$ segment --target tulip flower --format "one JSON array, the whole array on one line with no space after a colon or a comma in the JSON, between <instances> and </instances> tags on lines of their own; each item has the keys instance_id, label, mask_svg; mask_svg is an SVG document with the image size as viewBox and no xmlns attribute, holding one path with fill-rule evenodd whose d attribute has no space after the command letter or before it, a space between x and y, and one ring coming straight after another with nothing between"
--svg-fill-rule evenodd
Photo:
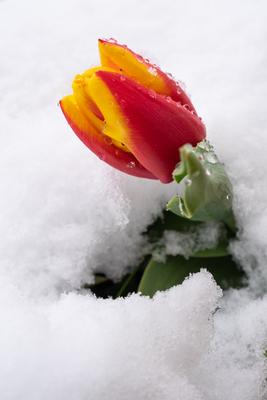
<instances>
[{"instance_id":1,"label":"tulip flower","mask_svg":"<svg viewBox=\"0 0 267 400\"><path fill-rule=\"evenodd\" d=\"M121 171L135 176L154 179L158 179L164 183L172 182L172 173L179 160L179 149L185 144L195 145L205 138L205 127L195 110L189 98L180 85L174 81L172 77L162 72L159 68L126 47L112 40L99 40L99 47L101 66L92 68L75 77L73 84L73 93L60 101L61 108L68 122L73 130L89 149L93 151L99 158Z\"/></svg>"}]
</instances>

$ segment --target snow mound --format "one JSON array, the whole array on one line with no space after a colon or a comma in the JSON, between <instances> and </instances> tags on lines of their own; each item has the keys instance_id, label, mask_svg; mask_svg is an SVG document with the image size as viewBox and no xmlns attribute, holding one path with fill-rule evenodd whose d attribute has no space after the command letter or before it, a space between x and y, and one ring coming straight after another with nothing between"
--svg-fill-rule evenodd
<instances>
[{"instance_id":1,"label":"snow mound","mask_svg":"<svg viewBox=\"0 0 267 400\"><path fill-rule=\"evenodd\" d=\"M98 299L89 295L80 295L73 293L63 295L56 301L43 300L37 303L22 296L14 288L6 286L0 293L0 318L3 323L0 335L0 346L1 350L0 369L1 380L0 385L1 398L6 400L23 398L29 400L54 399L74 400L81 399L149 399L170 400L182 395L183 400L202 399L200 392L191 380L192 372L198 368L204 355L208 352L213 329L212 315L221 292L209 274L202 272L185 281L183 285L158 294L152 299L135 294L125 299L109 300Z\"/></svg>"}]
</instances>

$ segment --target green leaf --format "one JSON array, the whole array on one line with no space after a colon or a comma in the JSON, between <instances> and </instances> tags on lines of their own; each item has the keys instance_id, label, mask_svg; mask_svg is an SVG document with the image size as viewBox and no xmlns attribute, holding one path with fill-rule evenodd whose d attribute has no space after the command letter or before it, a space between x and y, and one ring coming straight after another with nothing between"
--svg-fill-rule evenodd
<instances>
[{"instance_id":1,"label":"green leaf","mask_svg":"<svg viewBox=\"0 0 267 400\"><path fill-rule=\"evenodd\" d=\"M228 247L228 243L226 242L220 242L216 247L202 250L195 252L191 257L201 258L220 257L224 257L229 255Z\"/></svg>"},{"instance_id":2,"label":"green leaf","mask_svg":"<svg viewBox=\"0 0 267 400\"><path fill-rule=\"evenodd\" d=\"M146 268L143 275L138 288L138 291L145 295L152 297L157 291L163 291L182 283L186 277L193 273L199 272L203 268L204 268L211 272L218 284L224 289L231 287L242 287L244 279L244 274L233 261L230 256L215 258L194 258L186 259L181 256L176 256L174 257L168 257L164 263L151 259Z\"/></svg>"},{"instance_id":3,"label":"green leaf","mask_svg":"<svg viewBox=\"0 0 267 400\"><path fill-rule=\"evenodd\" d=\"M223 164L220 163L211 145L206 141L202 141L194 148L190 145L184 145L180 150L180 162L173 172L174 181L180 183L182 179L185 184L184 192L183 196L176 195L171 199L167 205L167 209L179 216L185 218L195 221L208 221L215 220L223 222L231 229L235 231L235 223L232 208L232 202L233 196L231 183L225 171Z\"/></svg>"}]
</instances>

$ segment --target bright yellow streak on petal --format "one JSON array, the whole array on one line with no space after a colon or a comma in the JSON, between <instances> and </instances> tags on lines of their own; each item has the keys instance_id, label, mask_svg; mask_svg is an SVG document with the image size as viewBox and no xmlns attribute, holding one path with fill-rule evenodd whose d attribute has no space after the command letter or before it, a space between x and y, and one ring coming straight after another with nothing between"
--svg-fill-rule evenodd
<instances>
[{"instance_id":1,"label":"bright yellow streak on petal","mask_svg":"<svg viewBox=\"0 0 267 400\"><path fill-rule=\"evenodd\" d=\"M120 137L116 132L112 132L112 128L109 127L105 118L105 121L98 117L96 110L96 102L92 99L95 95L94 88L91 88L91 80L95 73L100 70L110 72L114 72L114 69L102 67L94 67L75 77L72 87L74 96L77 104L82 114L93 124L96 129L111 138L112 143L121 148L125 151L129 152L128 148L122 142L116 139ZM103 109L103 105L101 100L98 107L102 114ZM117 124L115 129L119 129ZM111 131L109 134L109 128ZM113 126L115 124L110 124Z\"/></svg>"},{"instance_id":2,"label":"bright yellow streak on petal","mask_svg":"<svg viewBox=\"0 0 267 400\"><path fill-rule=\"evenodd\" d=\"M102 132L113 139L117 142L121 143L122 148L127 151L124 146L127 146L127 126L124 118L116 101L116 100L105 84L97 75L93 75L90 79L86 78L87 83L85 87L85 91L89 93L93 100L104 116L105 120L105 126Z\"/></svg>"},{"instance_id":3,"label":"bright yellow streak on petal","mask_svg":"<svg viewBox=\"0 0 267 400\"><path fill-rule=\"evenodd\" d=\"M99 133L95 127L81 111L74 95L68 95L70 96L65 96L61 101L61 106L64 112L71 121L76 125L79 130L85 133L87 133L91 135L95 135L99 134Z\"/></svg>"},{"instance_id":4,"label":"bright yellow streak on petal","mask_svg":"<svg viewBox=\"0 0 267 400\"><path fill-rule=\"evenodd\" d=\"M88 79L85 78L81 75L77 75L74 80L72 85L73 91L74 96L77 104L81 112L98 130L102 131L104 127L104 121L97 117L95 113L93 112L94 108L94 106L93 102L91 98L85 89Z\"/></svg>"},{"instance_id":5,"label":"bright yellow streak on petal","mask_svg":"<svg viewBox=\"0 0 267 400\"><path fill-rule=\"evenodd\" d=\"M80 85L75 81L73 82L74 90L74 95L65 96L61 101L61 106L65 113L68 117L77 127L81 131L90 135L97 135L101 134L105 135L110 138L112 144L120 148L126 152L130 152L130 150L122 143L114 138L110 135L106 134L105 130L106 122L99 119L93 113L88 106L88 97L84 88L85 83L83 83L82 87L76 87ZM85 103L83 101L85 97Z\"/></svg>"},{"instance_id":6,"label":"bright yellow streak on petal","mask_svg":"<svg viewBox=\"0 0 267 400\"><path fill-rule=\"evenodd\" d=\"M133 53L128 49L115 43L109 43L104 41L99 41L99 48L101 63L104 67L110 67L127 76L131 78L147 88L155 90L158 94L170 95L171 93L170 89L167 85L164 79L157 71L155 67L147 65L140 57L140 59Z\"/></svg>"}]
</instances>

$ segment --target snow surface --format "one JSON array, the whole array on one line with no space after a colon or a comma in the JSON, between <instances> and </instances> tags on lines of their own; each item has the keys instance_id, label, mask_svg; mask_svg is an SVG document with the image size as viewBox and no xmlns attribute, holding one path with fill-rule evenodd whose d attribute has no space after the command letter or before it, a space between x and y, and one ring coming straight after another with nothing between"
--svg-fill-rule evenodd
<instances>
[{"instance_id":1,"label":"snow surface","mask_svg":"<svg viewBox=\"0 0 267 400\"><path fill-rule=\"evenodd\" d=\"M198 251L203 250L214 248L218 243L220 239L225 239L226 233L223 224L217 222L211 221L212 222L202 223L189 230L188 232L179 232L171 230L167 230L163 233L163 237L160 241L160 247L153 252L153 257L159 261L166 259L166 255L173 255L171 256L181 255L188 258L194 253Z\"/></svg>"},{"instance_id":2,"label":"snow surface","mask_svg":"<svg viewBox=\"0 0 267 400\"><path fill-rule=\"evenodd\" d=\"M41 2L30 0L0 0L0 88L1 147L0 152L0 207L2 211L0 217L0 399L51 400L115 399L244 400L264 399L266 368L263 352L267 347L267 299L265 295L267 282L267 189L266 166L267 134L266 100L267 94L266 1L227 0L223 2L201 1L128 1L48 0ZM173 186L132 178L119 173L97 160L78 140L67 125L57 105L58 100L70 91L72 76L98 63L97 37L114 37L140 52L186 83L194 104L207 125L209 139L213 142L233 181L235 192L235 210L240 228L239 238L230 248L250 275L250 289L229 291L223 298L209 275L203 272L192 277L183 284L151 300L137 295L115 301L98 299L76 293L82 283L92 281L93 272L103 270L115 280L126 272L125 268L138 260L143 242L141 233L159 212L174 190Z\"/></svg>"}]
</instances>

